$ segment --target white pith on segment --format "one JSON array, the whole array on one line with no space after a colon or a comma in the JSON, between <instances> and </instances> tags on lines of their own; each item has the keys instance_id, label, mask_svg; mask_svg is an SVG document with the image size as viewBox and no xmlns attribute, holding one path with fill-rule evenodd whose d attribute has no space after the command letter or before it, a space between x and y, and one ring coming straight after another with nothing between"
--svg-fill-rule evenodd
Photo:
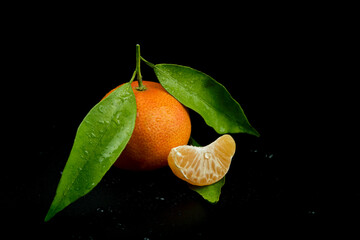
<instances>
[{"instance_id":1,"label":"white pith on segment","mask_svg":"<svg viewBox=\"0 0 360 240\"><path fill-rule=\"evenodd\" d=\"M227 150L228 145L215 144L221 137L210 145L203 147L187 146L180 146L172 149L171 151L172 157L174 161L175 166L179 169L184 178L188 180L191 183L197 185L197 183L203 183L200 185L206 185L211 184L215 181L218 181L224 177L228 170L233 156L235 152L229 154ZM183 156L182 150L187 149L186 154L191 156ZM183 161L189 157L193 159L193 161Z\"/></svg>"}]
</instances>

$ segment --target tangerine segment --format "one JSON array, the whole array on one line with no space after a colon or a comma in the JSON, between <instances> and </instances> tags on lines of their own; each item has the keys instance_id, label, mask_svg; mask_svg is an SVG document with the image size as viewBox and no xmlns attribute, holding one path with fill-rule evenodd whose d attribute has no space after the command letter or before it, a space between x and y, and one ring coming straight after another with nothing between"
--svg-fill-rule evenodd
<instances>
[{"instance_id":1,"label":"tangerine segment","mask_svg":"<svg viewBox=\"0 0 360 240\"><path fill-rule=\"evenodd\" d=\"M204 147L200 147L185 145L172 148L168 156L168 163L174 174L181 179L193 185L202 186L212 184L222 179L229 170L232 158L235 153L236 145L234 139L229 135L223 135L212 143Z\"/></svg>"}]
</instances>

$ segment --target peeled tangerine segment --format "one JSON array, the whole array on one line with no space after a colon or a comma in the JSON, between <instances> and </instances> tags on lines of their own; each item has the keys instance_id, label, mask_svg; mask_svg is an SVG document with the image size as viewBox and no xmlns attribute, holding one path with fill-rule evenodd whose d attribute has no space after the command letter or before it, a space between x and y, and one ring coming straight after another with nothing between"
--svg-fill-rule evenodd
<instances>
[{"instance_id":1,"label":"peeled tangerine segment","mask_svg":"<svg viewBox=\"0 0 360 240\"><path fill-rule=\"evenodd\" d=\"M229 135L223 135L212 143L204 147L199 147L186 145L173 148L168 155L168 163L173 172L176 176L193 185L202 186L212 184L222 179L228 171L231 163L232 158L235 153L236 145L234 139Z\"/></svg>"}]
</instances>

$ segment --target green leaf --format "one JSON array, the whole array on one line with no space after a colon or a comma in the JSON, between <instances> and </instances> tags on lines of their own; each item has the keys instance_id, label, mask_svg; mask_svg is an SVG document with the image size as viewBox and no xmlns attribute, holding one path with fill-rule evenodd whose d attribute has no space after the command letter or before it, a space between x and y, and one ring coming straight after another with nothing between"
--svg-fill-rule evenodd
<instances>
[{"instance_id":1,"label":"green leaf","mask_svg":"<svg viewBox=\"0 0 360 240\"><path fill-rule=\"evenodd\" d=\"M214 204L218 202L220 197L221 191L221 189L225 183L225 175L222 179L215 183L207 186L197 186L189 184L188 184L190 189L196 192L201 195L204 199ZM189 144L189 145L198 146L198 147L201 146L193 137L190 137Z\"/></svg>"},{"instance_id":2,"label":"green leaf","mask_svg":"<svg viewBox=\"0 0 360 240\"><path fill-rule=\"evenodd\" d=\"M158 79L162 86L181 103L200 114L204 119L207 124L215 129L217 133L221 134L230 133L247 133L257 136L261 136L250 124L241 107L238 102L233 99L225 87L209 76L199 71L189 67L172 64L158 64L154 65L147 62L153 68Z\"/></svg>"},{"instance_id":3,"label":"green leaf","mask_svg":"<svg viewBox=\"0 0 360 240\"><path fill-rule=\"evenodd\" d=\"M106 98L93 107L86 116L78 128L72 149L57 188L55 197L46 216L45 221L50 220L54 215L79 198L91 191L100 181L116 160L123 150L131 137L135 125L136 113L136 100L132 89L130 83L127 83L118 88Z\"/></svg>"},{"instance_id":4,"label":"green leaf","mask_svg":"<svg viewBox=\"0 0 360 240\"><path fill-rule=\"evenodd\" d=\"M189 183L189 188L195 191L203 197L203 198L211 203L216 203L218 202L220 197L221 191L222 186L225 184L225 177L222 178L222 179L215 183L207 186L198 186L190 185Z\"/></svg>"}]
</instances>

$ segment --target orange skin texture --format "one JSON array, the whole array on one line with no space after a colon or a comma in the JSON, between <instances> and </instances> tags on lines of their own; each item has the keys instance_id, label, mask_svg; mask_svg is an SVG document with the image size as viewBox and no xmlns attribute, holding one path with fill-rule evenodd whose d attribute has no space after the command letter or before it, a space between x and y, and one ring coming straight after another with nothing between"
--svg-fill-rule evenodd
<instances>
[{"instance_id":1,"label":"orange skin texture","mask_svg":"<svg viewBox=\"0 0 360 240\"><path fill-rule=\"evenodd\" d=\"M159 83L148 81L142 81L146 88L145 92L136 90L138 86L138 82L134 81L131 85L136 98L137 114L134 131L127 145L113 166L123 169L138 171L157 169L168 165L168 156L171 149L178 146L187 144L189 140L191 131L191 124L189 114L186 108L163 88ZM117 88L115 88L105 95L105 98Z\"/></svg>"}]
</instances>

